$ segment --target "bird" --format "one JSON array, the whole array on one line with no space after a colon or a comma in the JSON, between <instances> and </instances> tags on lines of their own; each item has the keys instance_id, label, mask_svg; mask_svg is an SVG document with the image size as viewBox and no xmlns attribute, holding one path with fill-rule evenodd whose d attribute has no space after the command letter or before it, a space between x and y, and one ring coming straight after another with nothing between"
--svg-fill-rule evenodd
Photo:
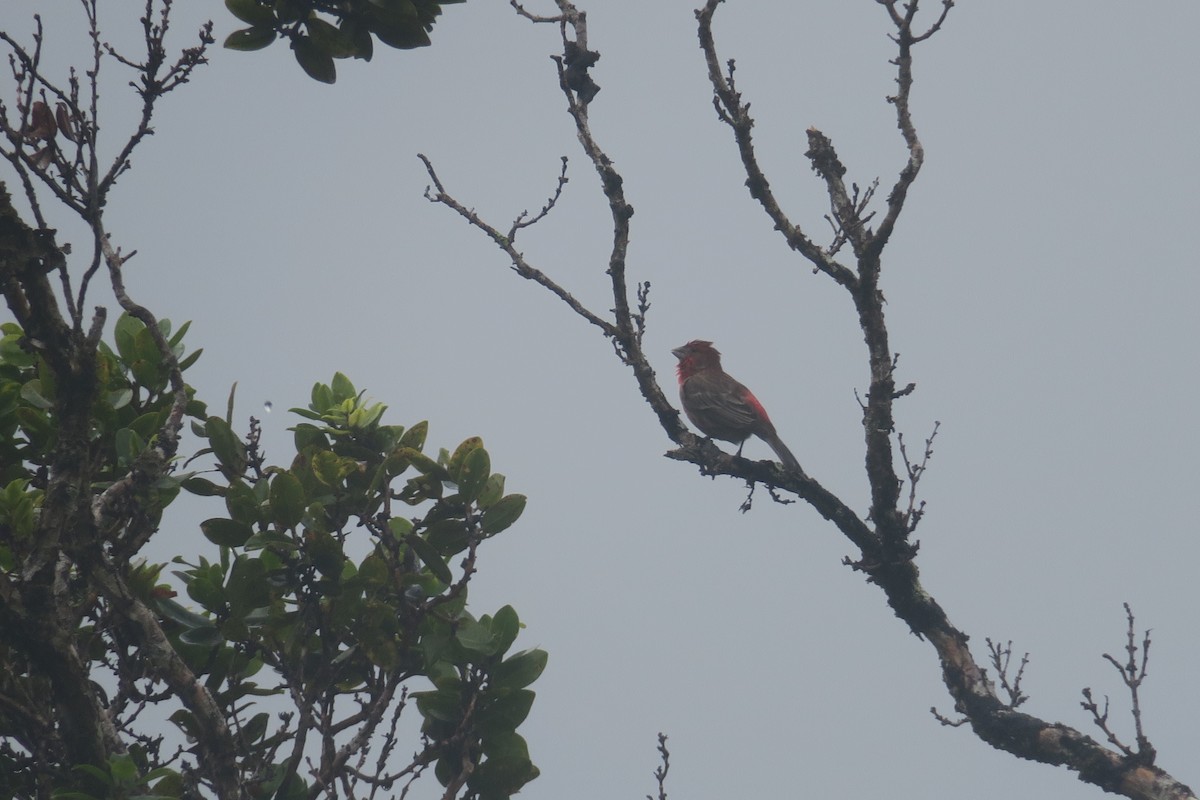
<instances>
[{"instance_id":1,"label":"bird","mask_svg":"<svg viewBox=\"0 0 1200 800\"><path fill-rule=\"evenodd\" d=\"M678 358L677 371L681 402L686 416L707 437L738 444L738 456L745 441L755 434L770 446L787 470L801 471L799 462L779 437L764 407L751 391L724 371L721 364L721 356L710 341L693 340L671 351Z\"/></svg>"}]
</instances>

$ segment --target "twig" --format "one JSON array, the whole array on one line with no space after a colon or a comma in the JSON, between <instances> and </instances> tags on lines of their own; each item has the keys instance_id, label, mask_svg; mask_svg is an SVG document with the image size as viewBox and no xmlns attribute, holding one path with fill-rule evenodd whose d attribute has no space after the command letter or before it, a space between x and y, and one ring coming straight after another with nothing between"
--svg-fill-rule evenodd
<instances>
[{"instance_id":1,"label":"twig","mask_svg":"<svg viewBox=\"0 0 1200 800\"><path fill-rule=\"evenodd\" d=\"M1089 688L1082 689L1085 700L1080 705L1092 714L1093 722L1104 731L1110 742L1128 756L1147 766L1152 765L1156 757L1156 751L1146 735L1142 724L1139 690L1146 676L1150 644L1150 629L1146 630L1142 639L1140 651L1136 642L1135 620L1129 603L1123 603L1127 621L1126 659L1124 663L1106 652L1103 656L1121 675L1123 682L1129 691L1131 700L1131 714L1134 719L1136 751L1121 742L1107 724L1108 712L1108 697L1105 698L1104 712L1100 713Z\"/></svg>"},{"instance_id":2,"label":"twig","mask_svg":"<svg viewBox=\"0 0 1200 800\"><path fill-rule=\"evenodd\" d=\"M658 744L657 749L660 755L660 765L655 769L654 774L658 788L657 795L647 795L647 800L667 800L667 795L665 787L665 781L670 768L670 764L669 760L670 756L666 743L668 738L665 734L660 732L658 735Z\"/></svg>"},{"instance_id":3,"label":"twig","mask_svg":"<svg viewBox=\"0 0 1200 800\"><path fill-rule=\"evenodd\" d=\"M1015 709L1027 700L1028 696L1022 693L1020 686L1024 671L1029 661L1029 654L1025 653L1022 657L1015 676L1010 680L1009 674L1012 652L1012 641L1008 641L1006 645L1002 646L987 637L986 641L992 664L997 673L1001 686L1008 696L1008 707Z\"/></svg>"}]
</instances>

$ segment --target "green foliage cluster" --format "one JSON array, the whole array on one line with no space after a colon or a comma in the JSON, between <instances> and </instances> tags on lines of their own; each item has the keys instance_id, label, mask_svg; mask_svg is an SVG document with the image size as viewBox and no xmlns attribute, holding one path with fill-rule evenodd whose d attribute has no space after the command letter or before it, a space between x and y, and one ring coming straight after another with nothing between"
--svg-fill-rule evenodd
<instances>
[{"instance_id":1,"label":"green foliage cluster","mask_svg":"<svg viewBox=\"0 0 1200 800\"><path fill-rule=\"evenodd\" d=\"M344 765L353 756L359 779L386 786L414 779L430 765L439 781L486 800L506 799L539 774L517 729L529 713L547 656L543 650L510 651L522 624L511 606L475 618L465 607L479 544L512 526L525 508L525 496L505 493L505 481L477 436L432 457L425 453L428 424L384 425L385 406L367 401L340 372L329 384L317 384L293 431L296 453L288 468L266 465L259 449L257 425L242 439L226 418L213 416L195 399L186 405L193 432L206 444L198 455L141 492L149 529L158 529L164 508L183 490L223 504L222 511L199 525L217 555L174 558L188 601L159 579L167 564L117 562L123 584L155 613L174 653L213 698L236 745L236 766L255 797L310 798L315 786L345 780ZM142 649L128 647L126 620L88 588L87 565L79 565L76 648L122 689L107 703L128 748L103 764L71 765L34 719L53 720L53 687L21 646L0 641L0 797L35 796L49 771L60 794L71 798L187 795L198 767L169 763L162 733L138 727L147 705L169 702L164 712L190 742L203 742L212 730L192 705L163 691L161 667ZM19 572L33 547L46 500L47 466L56 447L55 388L50 371L14 324L5 324L0 339L0 571ZM100 345L90 438L99 494L147 452L173 401L161 355L140 321L124 315L115 327L115 349ZM401 711L415 707L421 718L423 748L403 769L390 765ZM186 324L174 335L165 320L159 325L184 368L199 355L182 349ZM201 455L215 457L214 469L184 471ZM123 546L122 532L105 537L113 551Z\"/></svg>"},{"instance_id":2,"label":"green foliage cluster","mask_svg":"<svg viewBox=\"0 0 1200 800\"><path fill-rule=\"evenodd\" d=\"M411 49L431 45L429 35L443 5L464 2L464 0L408 0L226 0L226 6L233 15L250 26L231 33L224 42L226 48L247 51L263 49L282 37L288 40L299 65L312 79L332 84L336 79L335 59L356 58L370 61L374 52L374 39L392 48Z\"/></svg>"},{"instance_id":3,"label":"green foliage cluster","mask_svg":"<svg viewBox=\"0 0 1200 800\"><path fill-rule=\"evenodd\" d=\"M0 569L12 570L28 556L37 515L48 479L47 472L61 432L54 412L59 389L54 372L46 361L25 345L23 330L13 322L0 323ZM128 315L122 315L114 329L115 350L101 341L97 351L96 382L91 408L90 453L98 491L122 476L146 450L170 413L174 398L169 388L168 369L145 324ZM163 510L178 494L183 480L174 476L166 476L143 492L143 514L155 525ZM169 319L158 324L183 370L194 364L203 350L185 354L183 340L190 322L173 333ZM188 387L187 414L203 420L206 408Z\"/></svg>"}]
</instances>

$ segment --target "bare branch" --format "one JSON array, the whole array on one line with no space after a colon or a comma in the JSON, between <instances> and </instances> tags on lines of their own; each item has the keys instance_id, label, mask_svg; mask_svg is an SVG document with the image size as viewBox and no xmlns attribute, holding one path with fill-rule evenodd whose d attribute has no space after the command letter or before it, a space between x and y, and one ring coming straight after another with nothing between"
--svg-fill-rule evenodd
<instances>
[{"instance_id":1,"label":"bare branch","mask_svg":"<svg viewBox=\"0 0 1200 800\"><path fill-rule=\"evenodd\" d=\"M660 765L655 769L654 774L657 784L658 789L656 795L647 795L647 800L667 800L667 794L665 788L665 781L670 769L670 755L666 745L668 737L664 734L660 732L658 735L658 744L657 749L660 755Z\"/></svg>"},{"instance_id":2,"label":"bare branch","mask_svg":"<svg viewBox=\"0 0 1200 800\"><path fill-rule=\"evenodd\" d=\"M1016 672L1010 679L1010 670L1012 651L1012 644L1011 639L1006 645L1002 646L987 637L986 641L992 664L997 673L1001 686L1008 696L1008 707L1015 709L1027 700L1028 696L1023 694L1020 688L1020 684L1029 659L1028 652L1023 655Z\"/></svg>"},{"instance_id":3,"label":"bare branch","mask_svg":"<svg viewBox=\"0 0 1200 800\"><path fill-rule=\"evenodd\" d=\"M712 18L721 0L708 0L705 6L695 13L699 22L699 39L708 67L708 75L714 91L713 101L719 118L732 129L747 176L746 185L752 197L760 203L778 230L784 235L790 247L800 253L813 264L814 268L829 275L840 284L851 288L856 282L854 273L833 259L831 254L822 250L797 226L788 219L771 190L768 180L758 164L751 133L754 121L749 112L749 103L744 103L734 80L735 64L731 59L727 64L727 69L723 72L712 32Z\"/></svg>"},{"instance_id":4,"label":"bare branch","mask_svg":"<svg viewBox=\"0 0 1200 800\"><path fill-rule=\"evenodd\" d=\"M473 209L469 209L447 193L430 160L424 154L418 154L433 182L435 191L426 190L425 196L432 202L443 204L452 209L474 226L489 236L510 258L513 271L522 277L540 284L569 306L576 313L602 330L608 338L617 338L619 334L614 325L588 309L568 292L543 272L531 266L520 252L515 249L512 238L503 234L496 228L483 221Z\"/></svg>"},{"instance_id":5,"label":"bare branch","mask_svg":"<svg viewBox=\"0 0 1200 800\"><path fill-rule=\"evenodd\" d=\"M509 230L507 237L510 242L515 241L517 231L523 228L532 226L547 216L557 203L568 180L567 173L568 160L565 155L561 159L561 168L554 192L536 215L529 217L528 211L522 211L514 221ZM427 170L429 165L422 155L422 160L426 162Z\"/></svg>"}]
</instances>

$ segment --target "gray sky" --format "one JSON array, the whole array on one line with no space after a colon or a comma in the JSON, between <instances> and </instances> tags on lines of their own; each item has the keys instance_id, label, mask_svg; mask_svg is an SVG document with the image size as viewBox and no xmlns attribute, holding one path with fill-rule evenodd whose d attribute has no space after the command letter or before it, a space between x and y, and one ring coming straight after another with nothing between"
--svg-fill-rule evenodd
<instances>
[{"instance_id":1,"label":"gray sky","mask_svg":"<svg viewBox=\"0 0 1200 800\"><path fill-rule=\"evenodd\" d=\"M288 406L305 405L312 384L342 370L403 425L429 418L434 446L481 434L510 489L531 496L523 521L486 548L471 600L477 615L512 602L528 627L517 643L551 652L531 719L521 728L544 775L524 792L529 798L639 798L652 791L656 732L670 735L672 798L832 795L842 797L1097 797L1067 771L1019 761L931 718L930 705L952 714L932 648L908 634L876 590L839 563L851 546L805 505L773 506L761 491L751 514L738 513L744 487L661 457L669 444L605 340L543 290L514 276L494 244L421 196L427 182L416 152L429 155L450 191L499 227L545 201L564 153L573 159L561 207L518 241L527 257L597 311L607 309L608 216L594 174L581 158L550 61L558 31L521 20L501 1L448 7L425 52L379 51L371 64L341 62L333 88L306 79L283 46L250 55L216 49L193 83L163 103L156 127L112 197L108 223L117 244L140 252L126 272L131 295L165 317L194 320L190 342L206 351L188 378L217 409L236 380L242 421L269 400L267 455L289 461ZM1198 270L1191 239L1196 216L1200 6L1190 2L959 2L942 33L916 50L913 112L928 158L885 257L883 280L900 381L919 385L898 407L899 426L914 444L942 421L933 464L921 486L929 511L919 531L922 580L982 656L987 635L1031 652L1025 711L1091 732L1079 688L1111 695L1118 732L1132 741L1125 691L1100 653L1122 654L1125 600L1155 636L1142 717L1164 768L1195 787L1198 538L1195 519ZM715 340L730 372L754 389L807 471L865 513L860 414L853 392L867 385L865 348L847 295L789 251L746 191L731 136L714 116L690 3L587 2L600 93L591 106L593 130L622 173L635 211L629 278L653 282L647 345L673 397L673 347L693 337ZM717 14L718 45L753 105L760 159L793 220L827 242L827 196L803 155L810 124L830 135L854 181L890 186L905 154L885 95L893 89L886 12L869 0L728 4ZM37 6L46 23L52 59L80 45L78 5L10 0L5 28ZM201 19L216 18L218 41L237 25L216 1L179 4L175 44L188 44ZM208 547L194 526L204 507L167 520L159 555ZM109 64L106 132L125 130L123 80ZM121 42L137 16L105 6L107 38ZM64 240L85 241L64 223ZM769 457L757 440L746 454Z\"/></svg>"}]
</instances>

